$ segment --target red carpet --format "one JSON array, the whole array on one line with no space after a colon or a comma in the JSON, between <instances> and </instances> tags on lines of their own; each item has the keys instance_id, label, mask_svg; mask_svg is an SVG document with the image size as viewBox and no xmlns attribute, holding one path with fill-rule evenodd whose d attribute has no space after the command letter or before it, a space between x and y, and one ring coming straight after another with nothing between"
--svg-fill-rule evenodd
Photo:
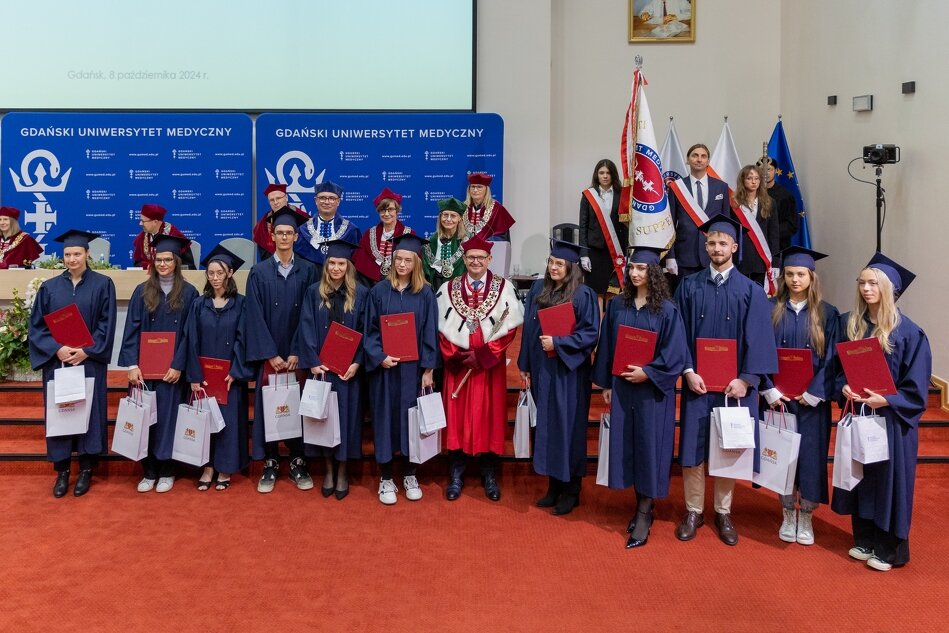
<instances>
[{"instance_id":1,"label":"red carpet","mask_svg":"<svg viewBox=\"0 0 949 633\"><path fill-rule=\"evenodd\" d=\"M910 565L887 573L875 572L848 558L849 520L821 507L815 522L817 544L807 548L777 540L780 512L773 493L739 485L733 515L741 537L738 547L726 547L708 525L692 543L679 543L672 534L683 507L680 476L676 468L671 498L660 504L648 546L629 552L622 548L634 493L606 490L585 479L581 506L567 517L556 517L531 505L546 484L523 464L504 464L501 503L490 503L471 476L461 499L451 504L443 499L443 462L423 467L420 478L425 497L414 504L401 495L395 507L382 507L376 496L377 480L368 474L353 480L351 495L341 503L314 490L300 493L283 476L272 495L257 495L252 481L238 476L229 491L197 493L191 480L180 480L169 494L135 493L136 478L125 475L98 476L86 498L51 498L52 474L4 474L0 530L3 540L0 622L1 631L432 631L885 631L946 630L949 568L944 557L949 541L941 524L947 503L945 477L918 478Z\"/></svg>"}]
</instances>

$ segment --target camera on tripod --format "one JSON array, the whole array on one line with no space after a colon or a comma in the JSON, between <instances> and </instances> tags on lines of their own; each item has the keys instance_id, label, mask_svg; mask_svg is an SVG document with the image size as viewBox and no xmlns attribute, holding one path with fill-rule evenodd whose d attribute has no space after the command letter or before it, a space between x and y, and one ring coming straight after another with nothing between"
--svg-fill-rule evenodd
<instances>
[{"instance_id":1,"label":"camera on tripod","mask_svg":"<svg viewBox=\"0 0 949 633\"><path fill-rule=\"evenodd\" d=\"M900 161L900 148L893 144L876 144L863 147L863 159L864 163L877 165L892 164Z\"/></svg>"}]
</instances>

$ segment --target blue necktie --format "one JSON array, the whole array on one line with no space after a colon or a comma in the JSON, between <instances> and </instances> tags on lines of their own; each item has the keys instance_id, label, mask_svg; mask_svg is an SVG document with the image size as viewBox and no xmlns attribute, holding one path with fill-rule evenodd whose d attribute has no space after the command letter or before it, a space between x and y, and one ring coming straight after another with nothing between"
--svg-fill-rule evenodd
<instances>
[{"instance_id":1,"label":"blue necktie","mask_svg":"<svg viewBox=\"0 0 949 633\"><path fill-rule=\"evenodd\" d=\"M721 273L717 273L714 278L714 279L716 286L721 286L724 282L724 277Z\"/></svg>"},{"instance_id":2,"label":"blue necktie","mask_svg":"<svg viewBox=\"0 0 949 633\"><path fill-rule=\"evenodd\" d=\"M475 280L474 282L473 280L472 286L473 288L476 292L480 290L480 289L483 284L483 282L479 280Z\"/></svg>"},{"instance_id":3,"label":"blue necktie","mask_svg":"<svg viewBox=\"0 0 949 633\"><path fill-rule=\"evenodd\" d=\"M705 206L702 184L700 181L696 181L697 195L697 202L700 208L704 210Z\"/></svg>"}]
</instances>

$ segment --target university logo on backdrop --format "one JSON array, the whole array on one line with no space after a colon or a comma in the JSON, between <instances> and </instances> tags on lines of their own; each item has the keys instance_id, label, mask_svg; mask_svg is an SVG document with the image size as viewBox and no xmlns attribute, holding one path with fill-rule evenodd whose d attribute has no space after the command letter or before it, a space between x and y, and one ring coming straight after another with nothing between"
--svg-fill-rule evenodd
<instances>
[{"instance_id":1,"label":"university logo on backdrop","mask_svg":"<svg viewBox=\"0 0 949 633\"><path fill-rule=\"evenodd\" d=\"M24 156L20 164L19 174L11 167L9 171L14 188L19 193L32 193L35 197L32 210L25 209L21 228L34 235L38 242L43 243L45 237L57 222L57 213L44 194L65 192L72 169L71 167L63 172L61 163L55 154L47 149L39 148L31 151Z\"/></svg>"},{"instance_id":2,"label":"university logo on backdrop","mask_svg":"<svg viewBox=\"0 0 949 633\"><path fill-rule=\"evenodd\" d=\"M282 154L277 161L273 172L266 168L264 170L268 184L287 184L287 195L290 202L308 213L307 206L311 200L315 185L322 183L326 172L325 167L317 176L314 162L308 154L300 150L291 150ZM300 194L311 194L305 197Z\"/></svg>"}]
</instances>

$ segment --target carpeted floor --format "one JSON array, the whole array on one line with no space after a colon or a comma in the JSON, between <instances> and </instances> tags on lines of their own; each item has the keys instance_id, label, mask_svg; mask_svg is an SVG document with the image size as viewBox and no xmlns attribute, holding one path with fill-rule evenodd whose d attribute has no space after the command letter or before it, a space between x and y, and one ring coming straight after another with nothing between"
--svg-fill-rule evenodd
<instances>
[{"instance_id":1,"label":"carpeted floor","mask_svg":"<svg viewBox=\"0 0 949 633\"><path fill-rule=\"evenodd\" d=\"M53 473L3 476L0 528L0 631L634 631L946 631L949 614L949 566L943 556L949 541L941 524L947 499L945 477L918 478L910 565L882 574L848 558L849 520L821 508L815 521L817 544L808 548L777 540L780 512L773 493L739 484L733 514L742 540L733 548L722 544L708 524L691 543L679 543L672 534L683 507L680 474L674 473L672 497L660 504L648 546L628 552L623 547L634 492L605 490L586 477L581 506L566 518L532 506L546 485L522 464L504 464L501 503L488 502L475 478L469 476L462 498L453 504L443 500L444 463L432 463L419 472L425 498L413 504L401 496L395 507L382 507L376 496L377 479L367 474L353 480L351 494L343 501L322 498L318 489L300 493L284 476L270 496L255 493L255 483L238 475L229 491L196 492L192 480L180 480L170 494L135 493L136 478L126 474L97 477L87 497L55 499L50 495Z\"/></svg>"}]
</instances>

